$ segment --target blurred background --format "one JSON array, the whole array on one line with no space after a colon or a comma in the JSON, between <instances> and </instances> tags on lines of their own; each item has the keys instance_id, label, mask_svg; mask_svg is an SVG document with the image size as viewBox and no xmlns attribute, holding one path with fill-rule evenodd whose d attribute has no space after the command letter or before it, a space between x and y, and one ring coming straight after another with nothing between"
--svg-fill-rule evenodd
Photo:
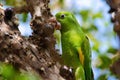
<instances>
[{"instance_id":1,"label":"blurred background","mask_svg":"<svg viewBox=\"0 0 120 80\"><path fill-rule=\"evenodd\" d=\"M116 75L111 72L110 69L111 64L114 62L116 54L119 49L119 41L117 36L113 30L113 25L111 22L111 16L108 12L110 8L109 7L106 3L105 0L50 0L50 2L49 6L53 15L60 11L69 11L73 13L75 15L83 30L88 36L89 37L92 51L92 66L94 74L94 76L95 80L119 80ZM19 28L21 32L21 34L27 36L31 35L32 31L30 28L29 23L31 19L31 18L30 14L22 13L24 14L19 14L17 15L20 21L20 24ZM5 8L13 6L21 6L21 3L23 3L23 0L0 0L0 2L4 4L5 5L4 8Z\"/></svg>"}]
</instances>

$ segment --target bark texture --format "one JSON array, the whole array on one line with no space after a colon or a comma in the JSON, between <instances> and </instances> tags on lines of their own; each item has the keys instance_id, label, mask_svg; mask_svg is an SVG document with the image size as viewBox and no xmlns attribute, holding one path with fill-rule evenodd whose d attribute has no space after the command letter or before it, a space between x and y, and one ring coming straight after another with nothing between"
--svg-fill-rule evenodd
<instances>
[{"instance_id":1,"label":"bark texture","mask_svg":"<svg viewBox=\"0 0 120 80\"><path fill-rule=\"evenodd\" d=\"M110 7L109 13L111 14L111 22L114 24L113 29L115 31L119 38L119 43L120 41L120 0L106 0L106 1ZM118 53L117 51L115 55L117 56L115 58L117 59L114 61L110 67L110 70L116 75L120 78L120 67L119 69L120 65L120 50L118 50ZM120 42L119 45L120 47ZM117 42L117 44L118 44L118 43Z\"/></svg>"},{"instance_id":2,"label":"bark texture","mask_svg":"<svg viewBox=\"0 0 120 80\"><path fill-rule=\"evenodd\" d=\"M55 49L55 39L53 36L54 29L55 25L56 24L49 21L49 20L52 16L48 7L49 0L25 0L27 4L26 6L15 8L11 11L11 9L6 10L0 9L0 49L0 61L3 62L11 64L19 70L32 71L36 72L38 74L42 77L43 80L66 80L59 74L60 72L60 68L61 66L58 61L60 60L60 58ZM26 38L22 36L21 35L19 31L17 26L18 24L18 20L15 16L16 13L21 13L24 12L30 12L30 13L32 17L31 24L30 22L31 27L33 30L32 36ZM10 15L5 13L10 12L12 14ZM67 79L71 80L68 78L67 78Z\"/></svg>"}]
</instances>

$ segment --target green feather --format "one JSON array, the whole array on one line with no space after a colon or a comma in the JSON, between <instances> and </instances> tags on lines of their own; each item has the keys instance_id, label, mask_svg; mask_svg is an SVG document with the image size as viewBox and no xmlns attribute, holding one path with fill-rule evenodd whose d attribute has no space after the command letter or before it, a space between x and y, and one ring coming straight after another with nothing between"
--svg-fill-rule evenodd
<instances>
[{"instance_id":1,"label":"green feather","mask_svg":"<svg viewBox=\"0 0 120 80\"><path fill-rule=\"evenodd\" d=\"M61 33L62 49L62 59L65 65L73 67L75 75L76 80L93 80L91 65L91 51L89 41L85 34L82 30L74 15L72 13L68 12L60 12L56 14L56 18L61 24Z\"/></svg>"}]
</instances>

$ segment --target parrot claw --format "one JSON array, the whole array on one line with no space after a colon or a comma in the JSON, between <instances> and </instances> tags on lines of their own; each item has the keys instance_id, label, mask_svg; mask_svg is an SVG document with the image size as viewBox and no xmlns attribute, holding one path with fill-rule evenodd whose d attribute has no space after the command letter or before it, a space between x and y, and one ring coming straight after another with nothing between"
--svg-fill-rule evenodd
<instances>
[{"instance_id":1,"label":"parrot claw","mask_svg":"<svg viewBox=\"0 0 120 80\"><path fill-rule=\"evenodd\" d=\"M61 66L60 71L60 75L63 77L67 80L73 80L74 78L73 69L70 67L63 65L65 66Z\"/></svg>"}]
</instances>

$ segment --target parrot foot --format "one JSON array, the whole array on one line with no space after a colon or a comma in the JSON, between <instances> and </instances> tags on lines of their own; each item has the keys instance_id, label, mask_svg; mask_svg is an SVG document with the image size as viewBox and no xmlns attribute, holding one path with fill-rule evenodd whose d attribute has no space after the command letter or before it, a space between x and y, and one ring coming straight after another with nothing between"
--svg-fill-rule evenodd
<instances>
[{"instance_id":1,"label":"parrot foot","mask_svg":"<svg viewBox=\"0 0 120 80\"><path fill-rule=\"evenodd\" d=\"M70 67L66 66L62 66L60 69L60 75L67 80L74 80L74 76L73 69Z\"/></svg>"}]
</instances>

